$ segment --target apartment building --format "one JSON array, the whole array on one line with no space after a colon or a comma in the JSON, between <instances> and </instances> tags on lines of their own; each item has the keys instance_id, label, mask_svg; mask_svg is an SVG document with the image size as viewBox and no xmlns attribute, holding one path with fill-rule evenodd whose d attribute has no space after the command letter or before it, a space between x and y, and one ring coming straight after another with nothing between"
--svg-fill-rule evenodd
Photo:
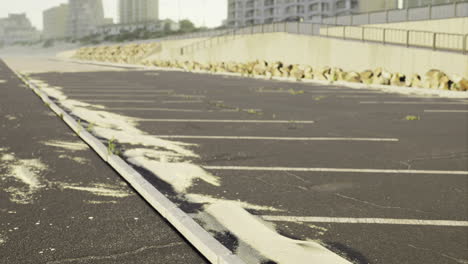
<instances>
[{"instance_id":1,"label":"apartment building","mask_svg":"<svg viewBox=\"0 0 468 264\"><path fill-rule=\"evenodd\" d=\"M67 20L69 13L69 8L68 4L62 4L59 6L48 9L43 12L43 35L45 39L53 39L62 38L66 37L67 33Z\"/></svg>"},{"instance_id":2,"label":"apartment building","mask_svg":"<svg viewBox=\"0 0 468 264\"><path fill-rule=\"evenodd\" d=\"M74 38L81 38L91 34L99 26L105 24L103 6L101 0L69 0L68 7L69 11L67 21L67 36Z\"/></svg>"},{"instance_id":3,"label":"apartment building","mask_svg":"<svg viewBox=\"0 0 468 264\"><path fill-rule=\"evenodd\" d=\"M119 24L132 24L150 22L154 22L159 20L159 0L119 0Z\"/></svg>"},{"instance_id":4,"label":"apartment building","mask_svg":"<svg viewBox=\"0 0 468 264\"><path fill-rule=\"evenodd\" d=\"M5 18L0 18L0 45L9 45L21 42L32 42L40 40L40 33L37 29L33 27L30 21L24 13L22 14L10 14Z\"/></svg>"},{"instance_id":5,"label":"apartment building","mask_svg":"<svg viewBox=\"0 0 468 264\"><path fill-rule=\"evenodd\" d=\"M228 13L227 26L236 27L255 24L269 23L281 21L315 21L323 17L375 11L385 9L396 9L401 1L397 0L228 0Z\"/></svg>"}]
</instances>

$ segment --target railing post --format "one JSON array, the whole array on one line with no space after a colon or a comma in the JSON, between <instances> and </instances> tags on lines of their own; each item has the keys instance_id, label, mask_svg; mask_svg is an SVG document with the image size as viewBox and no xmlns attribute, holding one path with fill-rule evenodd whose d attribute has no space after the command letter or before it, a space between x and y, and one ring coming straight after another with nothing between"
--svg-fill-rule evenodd
<instances>
[{"instance_id":1,"label":"railing post","mask_svg":"<svg viewBox=\"0 0 468 264\"><path fill-rule=\"evenodd\" d=\"M343 25L343 39L346 39L346 27L347 26Z\"/></svg>"},{"instance_id":2,"label":"railing post","mask_svg":"<svg viewBox=\"0 0 468 264\"><path fill-rule=\"evenodd\" d=\"M363 43L365 39L365 27L362 27L362 36L361 36Z\"/></svg>"},{"instance_id":3,"label":"railing post","mask_svg":"<svg viewBox=\"0 0 468 264\"><path fill-rule=\"evenodd\" d=\"M432 17L432 4L431 4L428 6L429 10L429 18L431 21Z\"/></svg>"},{"instance_id":4,"label":"railing post","mask_svg":"<svg viewBox=\"0 0 468 264\"><path fill-rule=\"evenodd\" d=\"M468 37L468 34L465 34L463 41L463 53L466 54L468 53L468 46L467 48L468 42L467 44L468 40L467 41Z\"/></svg>"},{"instance_id":5,"label":"railing post","mask_svg":"<svg viewBox=\"0 0 468 264\"><path fill-rule=\"evenodd\" d=\"M433 50L436 50L437 38L437 33L434 32L432 35L433 35L433 41L432 46Z\"/></svg>"},{"instance_id":6,"label":"railing post","mask_svg":"<svg viewBox=\"0 0 468 264\"><path fill-rule=\"evenodd\" d=\"M410 43L410 32L411 31L407 30L406 39L406 47L409 47Z\"/></svg>"},{"instance_id":7,"label":"railing post","mask_svg":"<svg viewBox=\"0 0 468 264\"><path fill-rule=\"evenodd\" d=\"M297 34L300 34L300 23L298 20L297 25Z\"/></svg>"},{"instance_id":8,"label":"railing post","mask_svg":"<svg viewBox=\"0 0 468 264\"><path fill-rule=\"evenodd\" d=\"M382 35L383 41L384 46L386 43L386 30L384 27L383 32L383 37Z\"/></svg>"}]
</instances>

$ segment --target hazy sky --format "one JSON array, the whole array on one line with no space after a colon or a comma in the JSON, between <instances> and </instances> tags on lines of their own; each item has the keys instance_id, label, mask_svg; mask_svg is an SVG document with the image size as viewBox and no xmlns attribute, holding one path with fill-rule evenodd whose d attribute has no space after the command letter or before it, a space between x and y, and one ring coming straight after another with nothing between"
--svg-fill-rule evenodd
<instances>
[{"instance_id":1,"label":"hazy sky","mask_svg":"<svg viewBox=\"0 0 468 264\"><path fill-rule=\"evenodd\" d=\"M211 27L221 25L222 20L226 18L227 14L227 0L160 0L160 19L170 18L175 20L187 18L193 21L196 25L200 26L204 25ZM28 17L37 28L42 29L42 11L51 7L68 2L67 0L0 0L0 17L6 17L10 13L19 13L26 12ZM117 20L117 4L118 0L102 0L104 4L105 12L106 17L113 17L115 23ZM179 9L179 1L181 9Z\"/></svg>"}]
</instances>

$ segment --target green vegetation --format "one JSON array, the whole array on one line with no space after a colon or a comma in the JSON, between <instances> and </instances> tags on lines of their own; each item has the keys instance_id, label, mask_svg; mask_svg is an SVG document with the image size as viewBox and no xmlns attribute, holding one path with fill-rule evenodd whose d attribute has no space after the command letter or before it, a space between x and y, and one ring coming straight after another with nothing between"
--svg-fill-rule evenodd
<instances>
[{"instance_id":1,"label":"green vegetation","mask_svg":"<svg viewBox=\"0 0 468 264\"><path fill-rule=\"evenodd\" d=\"M421 117L412 115L408 115L404 118L408 121L411 121L420 120L420 118Z\"/></svg>"},{"instance_id":2,"label":"green vegetation","mask_svg":"<svg viewBox=\"0 0 468 264\"><path fill-rule=\"evenodd\" d=\"M93 123L89 123L87 129L88 132L92 132L94 128L94 124Z\"/></svg>"},{"instance_id":3,"label":"green vegetation","mask_svg":"<svg viewBox=\"0 0 468 264\"><path fill-rule=\"evenodd\" d=\"M298 95L306 93L302 90L297 90L297 91L293 89L289 89L288 92L292 95Z\"/></svg>"},{"instance_id":4,"label":"green vegetation","mask_svg":"<svg viewBox=\"0 0 468 264\"><path fill-rule=\"evenodd\" d=\"M319 101L326 98L326 96L318 96L314 98L315 101Z\"/></svg>"},{"instance_id":5,"label":"green vegetation","mask_svg":"<svg viewBox=\"0 0 468 264\"><path fill-rule=\"evenodd\" d=\"M114 155L120 155L120 151L118 149L118 147L117 147L115 138L112 138L112 139L108 141L108 153Z\"/></svg>"}]
</instances>

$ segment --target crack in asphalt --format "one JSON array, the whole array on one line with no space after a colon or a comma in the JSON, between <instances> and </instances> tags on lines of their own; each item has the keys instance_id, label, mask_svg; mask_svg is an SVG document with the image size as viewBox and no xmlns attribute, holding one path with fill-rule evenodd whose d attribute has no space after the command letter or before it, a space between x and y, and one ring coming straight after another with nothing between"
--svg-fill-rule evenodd
<instances>
[{"instance_id":1,"label":"crack in asphalt","mask_svg":"<svg viewBox=\"0 0 468 264\"><path fill-rule=\"evenodd\" d=\"M416 212L421 213L436 215L435 213L416 209L400 207L396 206L387 206L381 205L367 201L362 200L337 193L335 195L341 198L350 200L368 205L379 208L386 209L396 209L407 210Z\"/></svg>"},{"instance_id":2,"label":"crack in asphalt","mask_svg":"<svg viewBox=\"0 0 468 264\"><path fill-rule=\"evenodd\" d=\"M429 251L437 254L443 257L451 260L457 262L455 263L464 264L468 264L468 260L461 259L453 257L443 253L435 251L431 249L427 248L418 247L411 244L408 244L409 247L416 249L425 251Z\"/></svg>"},{"instance_id":3,"label":"crack in asphalt","mask_svg":"<svg viewBox=\"0 0 468 264\"><path fill-rule=\"evenodd\" d=\"M177 242L175 243L170 243L166 245L156 246L146 246L133 250L109 255L99 256L88 256L76 258L68 258L59 260L51 261L46 262L46 264L51 264L70 263L83 261L96 260L116 259L130 255L132 255L140 253L147 250L154 249L161 249L185 245L185 243L181 242Z\"/></svg>"}]
</instances>

